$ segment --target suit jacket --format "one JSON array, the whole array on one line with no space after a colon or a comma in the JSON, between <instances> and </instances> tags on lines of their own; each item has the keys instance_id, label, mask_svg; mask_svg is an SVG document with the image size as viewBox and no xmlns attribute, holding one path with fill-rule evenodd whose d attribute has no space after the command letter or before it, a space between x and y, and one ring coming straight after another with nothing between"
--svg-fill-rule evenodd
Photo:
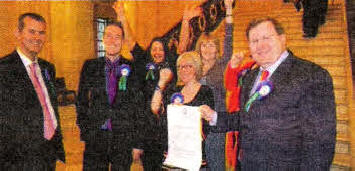
<instances>
[{"instance_id":1,"label":"suit jacket","mask_svg":"<svg viewBox=\"0 0 355 171\"><path fill-rule=\"evenodd\" d=\"M249 94L260 69L255 69L249 72L244 78L241 93L241 110L235 119L230 121L229 125L240 130L240 158L242 170L328 170L332 162L334 154L336 133L336 123L335 106L332 79L328 72L316 64L297 58L290 51L290 55L282 62L269 79L273 84L273 90L265 99L254 101L247 113L244 106L249 98Z\"/></svg>"},{"instance_id":2,"label":"suit jacket","mask_svg":"<svg viewBox=\"0 0 355 171\"><path fill-rule=\"evenodd\" d=\"M59 115L58 110L57 100L54 87L55 75L55 69L54 65L42 59L37 59L42 72L42 76L47 88L49 97L54 110L58 125L54 136L49 142L44 138L43 121L43 111L39 100L30 78L27 73L26 69L22 62L18 54L16 51L0 59L0 128L0 162L5 169L7 164L14 165L25 160L29 157L40 158L44 159L48 157L53 157L65 161Z\"/></svg>"},{"instance_id":3,"label":"suit jacket","mask_svg":"<svg viewBox=\"0 0 355 171\"><path fill-rule=\"evenodd\" d=\"M80 127L82 140L86 141L86 144L91 143L101 143L104 134L108 133L108 131L101 130L101 126L104 125L105 121L110 118L112 121L112 136L113 141L111 144L112 151L116 153L129 150L131 152L132 147L141 148L141 142L140 138L142 134L141 130L144 128L145 114L143 110L144 102L142 92L136 89L135 80L135 74L133 69L127 80L127 90L124 91L117 88L116 98L114 104L109 105L108 96L106 89L105 58L95 58L86 61L82 69L79 86L79 90L77 100L77 123ZM118 65L124 64L131 65L130 62L121 57ZM120 81L120 75L116 80Z\"/></svg>"}]
</instances>

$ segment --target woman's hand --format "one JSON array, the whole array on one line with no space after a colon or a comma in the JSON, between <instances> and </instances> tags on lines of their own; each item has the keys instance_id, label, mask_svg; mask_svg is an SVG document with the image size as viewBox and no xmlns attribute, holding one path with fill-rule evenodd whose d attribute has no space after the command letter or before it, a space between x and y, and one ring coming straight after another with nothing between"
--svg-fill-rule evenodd
<instances>
[{"instance_id":1,"label":"woman's hand","mask_svg":"<svg viewBox=\"0 0 355 171\"><path fill-rule=\"evenodd\" d=\"M226 9L231 9L232 8L233 0L224 0L224 2Z\"/></svg>"},{"instance_id":2,"label":"woman's hand","mask_svg":"<svg viewBox=\"0 0 355 171\"><path fill-rule=\"evenodd\" d=\"M160 88L160 89L164 89L171 80L172 80L173 76L173 72L168 68L164 68L160 70L160 76L159 80L158 85Z\"/></svg>"},{"instance_id":3,"label":"woman's hand","mask_svg":"<svg viewBox=\"0 0 355 171\"><path fill-rule=\"evenodd\" d=\"M196 7L192 6L190 7L186 6L184 10L183 19L183 20L187 20L188 21L197 16L200 16L202 13L202 11L201 7Z\"/></svg>"}]
</instances>

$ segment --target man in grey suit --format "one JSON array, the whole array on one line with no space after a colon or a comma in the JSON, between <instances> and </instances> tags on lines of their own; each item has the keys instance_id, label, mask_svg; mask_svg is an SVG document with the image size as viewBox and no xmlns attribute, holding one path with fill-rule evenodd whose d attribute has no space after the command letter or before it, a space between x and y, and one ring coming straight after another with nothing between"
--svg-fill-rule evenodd
<instances>
[{"instance_id":1,"label":"man in grey suit","mask_svg":"<svg viewBox=\"0 0 355 171\"><path fill-rule=\"evenodd\" d=\"M332 79L327 71L314 63L296 57L286 47L286 37L283 28L275 19L269 18L255 19L249 24L246 33L252 57L260 67L252 70L244 76L240 99L242 108L238 114L227 116L218 116L218 124L220 129L222 125L228 125L227 129L240 130L240 138L238 158L241 170L329 170L334 155L336 132L336 123L335 106ZM209 112L204 113L213 117ZM233 58L231 64L236 58Z\"/></svg>"}]
</instances>

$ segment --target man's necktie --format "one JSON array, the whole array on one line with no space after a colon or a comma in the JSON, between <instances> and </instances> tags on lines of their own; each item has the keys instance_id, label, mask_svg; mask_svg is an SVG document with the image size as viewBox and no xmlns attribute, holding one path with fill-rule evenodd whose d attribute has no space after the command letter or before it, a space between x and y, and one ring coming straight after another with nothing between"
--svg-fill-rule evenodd
<instances>
[{"instance_id":1,"label":"man's necktie","mask_svg":"<svg viewBox=\"0 0 355 171\"><path fill-rule=\"evenodd\" d=\"M114 101L117 91L117 79L116 74L117 70L116 63L110 63L108 66L109 77L108 84L108 90L109 102L111 105L115 102Z\"/></svg>"},{"instance_id":2,"label":"man's necktie","mask_svg":"<svg viewBox=\"0 0 355 171\"><path fill-rule=\"evenodd\" d=\"M250 107L254 101L258 99L260 96L260 92L258 92L258 90L261 85L263 81L267 80L269 73L267 70L263 70L260 76L260 79L256 82L256 86L254 87L253 88L251 92L253 92L250 95L249 100L246 102L245 107L245 111L248 112Z\"/></svg>"},{"instance_id":3,"label":"man's necktie","mask_svg":"<svg viewBox=\"0 0 355 171\"><path fill-rule=\"evenodd\" d=\"M36 69L37 64L36 63L32 63L30 66L30 68L31 72L30 77L35 89L41 105L42 107L44 118L44 137L48 140L50 140L53 136L55 132L55 128L56 129L51 116L49 108L46 102L44 91L41 86L40 83L40 82L37 76Z\"/></svg>"},{"instance_id":4,"label":"man's necktie","mask_svg":"<svg viewBox=\"0 0 355 171\"><path fill-rule=\"evenodd\" d=\"M263 70L261 74L259 83L257 84L260 84L260 82L264 81L268 78L269 72L267 70Z\"/></svg>"}]
</instances>

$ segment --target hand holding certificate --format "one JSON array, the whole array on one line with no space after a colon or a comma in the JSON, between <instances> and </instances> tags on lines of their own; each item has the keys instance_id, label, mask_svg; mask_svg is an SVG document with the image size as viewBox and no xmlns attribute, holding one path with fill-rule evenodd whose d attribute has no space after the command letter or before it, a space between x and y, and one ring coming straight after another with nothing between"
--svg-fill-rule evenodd
<instances>
[{"instance_id":1,"label":"hand holding certificate","mask_svg":"<svg viewBox=\"0 0 355 171\"><path fill-rule=\"evenodd\" d=\"M194 107L182 105L168 105L167 109L168 127L168 155L164 163L164 164L182 168L190 170L199 170L202 160L202 148L201 125L201 114L198 107Z\"/></svg>"}]
</instances>

